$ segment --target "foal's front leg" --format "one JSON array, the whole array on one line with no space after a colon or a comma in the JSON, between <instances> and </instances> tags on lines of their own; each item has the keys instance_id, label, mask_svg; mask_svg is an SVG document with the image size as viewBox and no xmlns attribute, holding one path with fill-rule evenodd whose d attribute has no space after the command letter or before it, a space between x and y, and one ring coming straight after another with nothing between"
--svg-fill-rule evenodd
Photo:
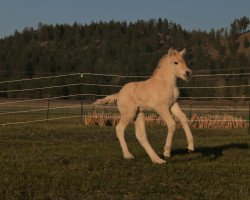
<instances>
[{"instance_id":1,"label":"foal's front leg","mask_svg":"<svg viewBox=\"0 0 250 200\"><path fill-rule=\"evenodd\" d=\"M190 129L186 115L184 114L178 104L179 103L175 103L171 108L171 111L178 119L180 121L186 135L188 146L188 150L192 152L193 151L194 151L193 137Z\"/></svg>"},{"instance_id":2,"label":"foal's front leg","mask_svg":"<svg viewBox=\"0 0 250 200\"><path fill-rule=\"evenodd\" d=\"M170 153L173 137L176 128L176 124L172 117L170 112L168 108L166 107L162 107L164 108L158 109L156 110L166 123L168 128L168 132L166 140L166 143L164 147L164 156L166 157L170 157Z\"/></svg>"}]
</instances>

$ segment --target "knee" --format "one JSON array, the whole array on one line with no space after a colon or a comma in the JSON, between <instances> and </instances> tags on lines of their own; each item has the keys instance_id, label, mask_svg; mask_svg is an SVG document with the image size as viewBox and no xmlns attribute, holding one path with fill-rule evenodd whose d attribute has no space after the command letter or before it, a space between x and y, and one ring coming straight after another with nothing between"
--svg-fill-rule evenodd
<instances>
[{"instance_id":1,"label":"knee","mask_svg":"<svg viewBox=\"0 0 250 200\"><path fill-rule=\"evenodd\" d=\"M146 135L141 133L142 132L136 131L136 139L137 137L138 141L143 142L146 140Z\"/></svg>"},{"instance_id":2,"label":"knee","mask_svg":"<svg viewBox=\"0 0 250 200\"><path fill-rule=\"evenodd\" d=\"M121 128L119 124L116 126L116 133L119 132L119 131Z\"/></svg>"},{"instance_id":3,"label":"knee","mask_svg":"<svg viewBox=\"0 0 250 200\"><path fill-rule=\"evenodd\" d=\"M188 120L185 114L183 113L180 117L179 119L182 125L183 124L188 124Z\"/></svg>"},{"instance_id":4,"label":"knee","mask_svg":"<svg viewBox=\"0 0 250 200\"><path fill-rule=\"evenodd\" d=\"M168 129L170 132L174 132L176 128L176 123L174 122L168 124Z\"/></svg>"},{"instance_id":5,"label":"knee","mask_svg":"<svg viewBox=\"0 0 250 200\"><path fill-rule=\"evenodd\" d=\"M117 136L123 134L124 130L123 126L120 124L119 123L116 127L116 134Z\"/></svg>"}]
</instances>

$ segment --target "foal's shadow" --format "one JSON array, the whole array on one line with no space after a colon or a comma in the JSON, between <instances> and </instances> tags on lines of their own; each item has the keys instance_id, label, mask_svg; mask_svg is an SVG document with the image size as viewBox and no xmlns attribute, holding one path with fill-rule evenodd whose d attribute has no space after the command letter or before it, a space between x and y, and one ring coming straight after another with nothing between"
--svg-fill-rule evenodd
<instances>
[{"instance_id":1,"label":"foal's shadow","mask_svg":"<svg viewBox=\"0 0 250 200\"><path fill-rule=\"evenodd\" d=\"M221 156L222 156L224 151L230 149L236 149L247 150L248 148L248 144L246 143L233 143L229 144L226 144L218 146L206 147L197 147L194 152L195 153L201 154L203 156L210 157L213 161ZM171 154L172 156L179 155L184 155L189 154L187 150L188 149L175 149L177 150L173 150Z\"/></svg>"}]
</instances>

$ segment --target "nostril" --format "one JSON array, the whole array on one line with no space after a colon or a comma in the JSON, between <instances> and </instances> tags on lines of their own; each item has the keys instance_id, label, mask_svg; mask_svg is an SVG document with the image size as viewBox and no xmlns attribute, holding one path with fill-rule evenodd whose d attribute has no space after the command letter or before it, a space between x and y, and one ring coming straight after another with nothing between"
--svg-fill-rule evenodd
<instances>
[{"instance_id":1,"label":"nostril","mask_svg":"<svg viewBox=\"0 0 250 200\"><path fill-rule=\"evenodd\" d=\"M186 76L191 76L191 71L186 71Z\"/></svg>"}]
</instances>

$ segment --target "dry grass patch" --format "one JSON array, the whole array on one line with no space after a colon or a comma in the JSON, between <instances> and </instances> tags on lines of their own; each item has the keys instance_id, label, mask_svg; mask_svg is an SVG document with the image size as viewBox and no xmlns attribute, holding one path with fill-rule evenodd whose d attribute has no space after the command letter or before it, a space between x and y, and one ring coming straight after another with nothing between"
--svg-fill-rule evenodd
<instances>
[{"instance_id":1,"label":"dry grass patch","mask_svg":"<svg viewBox=\"0 0 250 200\"><path fill-rule=\"evenodd\" d=\"M241 117L236 117L229 115L199 115L193 114L190 120L189 121L191 127L194 128L224 128L228 129L233 128L247 128L248 124L247 120L246 120ZM110 126L115 126L119 121L119 115L115 113L110 113L102 111L103 112L98 112L94 111L85 115L83 119L83 124L86 125ZM148 114L145 116L145 120L146 124L156 124L165 125L165 122L158 115L154 114ZM176 121L178 126L180 126L179 122L177 121Z\"/></svg>"}]
</instances>

